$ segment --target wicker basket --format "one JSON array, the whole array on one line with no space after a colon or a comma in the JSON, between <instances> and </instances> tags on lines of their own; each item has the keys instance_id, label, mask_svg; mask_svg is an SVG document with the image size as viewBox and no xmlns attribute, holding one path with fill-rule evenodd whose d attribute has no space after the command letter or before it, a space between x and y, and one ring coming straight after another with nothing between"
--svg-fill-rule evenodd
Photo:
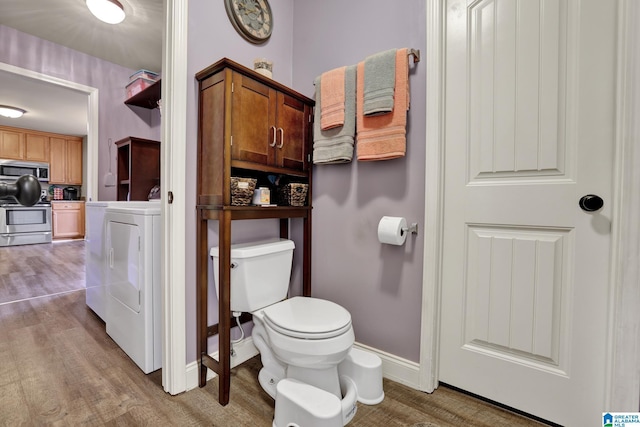
<instances>
[{"instance_id":1,"label":"wicker basket","mask_svg":"<svg viewBox=\"0 0 640 427\"><path fill-rule=\"evenodd\" d=\"M308 184L300 183L288 183L278 189L278 199L280 205L289 206L306 206L306 198L308 190Z\"/></svg>"},{"instance_id":2,"label":"wicker basket","mask_svg":"<svg viewBox=\"0 0 640 427\"><path fill-rule=\"evenodd\" d=\"M252 178L231 177L231 205L236 206L247 206L251 204L252 199L257 180Z\"/></svg>"}]
</instances>

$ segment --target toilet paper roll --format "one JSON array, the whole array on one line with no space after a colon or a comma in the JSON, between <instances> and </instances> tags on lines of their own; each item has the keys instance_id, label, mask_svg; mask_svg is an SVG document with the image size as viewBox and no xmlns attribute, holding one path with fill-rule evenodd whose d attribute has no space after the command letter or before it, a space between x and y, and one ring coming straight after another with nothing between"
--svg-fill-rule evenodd
<instances>
[{"instance_id":1,"label":"toilet paper roll","mask_svg":"<svg viewBox=\"0 0 640 427\"><path fill-rule=\"evenodd\" d=\"M395 245L403 245L406 239L407 231L407 223L405 217L397 217L383 216L380 221L378 227L378 238L381 243Z\"/></svg>"}]
</instances>

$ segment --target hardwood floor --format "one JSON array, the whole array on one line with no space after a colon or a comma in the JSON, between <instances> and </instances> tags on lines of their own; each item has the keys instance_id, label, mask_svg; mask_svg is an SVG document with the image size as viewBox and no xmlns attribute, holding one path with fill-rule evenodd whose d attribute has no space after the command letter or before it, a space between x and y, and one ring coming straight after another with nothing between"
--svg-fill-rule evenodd
<instances>
[{"instance_id":1,"label":"hardwood floor","mask_svg":"<svg viewBox=\"0 0 640 427\"><path fill-rule=\"evenodd\" d=\"M84 260L84 240L75 240L56 243L5 247L0 247L0 304L8 302L71 291L85 289Z\"/></svg>"},{"instance_id":2,"label":"hardwood floor","mask_svg":"<svg viewBox=\"0 0 640 427\"><path fill-rule=\"evenodd\" d=\"M0 303L0 426L78 426L271 426L273 415L273 400L261 389L257 379L260 363L258 356L233 369L230 405L223 407L217 403L217 379L211 380L204 389L197 388L177 396L166 395L161 386L161 370L146 376L107 335L104 324L85 304L85 291L76 287L84 278L82 242L66 242L8 251L3 248L0 252L0 295L18 294L20 301ZM350 426L401 426L424 427L494 426L533 426L541 424L442 386L432 394L419 392L385 379L385 400L377 406L358 405L358 411ZM76 260L69 259L70 254L75 254ZM29 267L23 272L16 267ZM46 296L47 289L55 294Z\"/></svg>"}]
</instances>

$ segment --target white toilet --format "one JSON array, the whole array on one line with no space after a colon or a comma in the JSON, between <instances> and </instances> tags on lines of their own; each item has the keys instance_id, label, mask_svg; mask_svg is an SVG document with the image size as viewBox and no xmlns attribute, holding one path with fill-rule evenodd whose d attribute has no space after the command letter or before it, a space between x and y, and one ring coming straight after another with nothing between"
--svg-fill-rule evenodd
<instances>
[{"instance_id":1,"label":"white toilet","mask_svg":"<svg viewBox=\"0 0 640 427\"><path fill-rule=\"evenodd\" d=\"M350 313L338 304L325 300L307 297L295 297L287 299L293 255L294 242L284 239L272 239L257 242L231 245L231 312L252 312L254 323L252 339L260 353L263 366L258 376L261 386L276 402L276 415L273 426L305 425L314 427L344 425L355 416L356 400L366 404L377 404L383 400L381 361L376 355L352 348L355 339ZM209 254L213 257L214 281L218 293L219 261L218 248L214 246Z\"/></svg>"}]
</instances>

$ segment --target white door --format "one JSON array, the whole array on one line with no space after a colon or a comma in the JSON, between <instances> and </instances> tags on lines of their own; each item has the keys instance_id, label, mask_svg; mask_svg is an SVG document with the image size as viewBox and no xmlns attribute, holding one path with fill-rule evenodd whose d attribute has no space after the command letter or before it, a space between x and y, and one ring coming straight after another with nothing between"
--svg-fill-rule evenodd
<instances>
[{"instance_id":1,"label":"white door","mask_svg":"<svg viewBox=\"0 0 640 427\"><path fill-rule=\"evenodd\" d=\"M565 426L600 426L604 400L612 182L616 53L616 1L586 0L447 0L445 64L445 181L441 334L439 380ZM604 208L588 214L578 206L580 197L592 193L604 198Z\"/></svg>"}]
</instances>

